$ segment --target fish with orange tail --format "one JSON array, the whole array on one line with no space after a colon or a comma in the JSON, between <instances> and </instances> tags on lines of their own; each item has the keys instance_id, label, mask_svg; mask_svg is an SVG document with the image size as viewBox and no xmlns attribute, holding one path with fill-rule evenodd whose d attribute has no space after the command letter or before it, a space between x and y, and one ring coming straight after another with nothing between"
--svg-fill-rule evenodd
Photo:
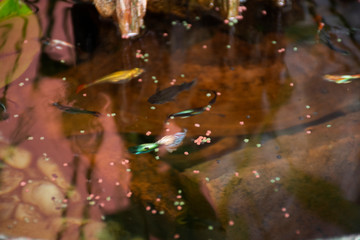
<instances>
[{"instance_id":1,"label":"fish with orange tail","mask_svg":"<svg viewBox=\"0 0 360 240\"><path fill-rule=\"evenodd\" d=\"M76 92L77 93L91 86L104 83L112 83L119 84L128 82L132 79L141 75L144 71L144 69L140 68L134 68L130 70L124 70L115 72L111 74L105 76L91 83L86 84L82 84L77 87Z\"/></svg>"},{"instance_id":2,"label":"fish with orange tail","mask_svg":"<svg viewBox=\"0 0 360 240\"><path fill-rule=\"evenodd\" d=\"M325 80L339 84L345 84L349 83L354 79L360 79L360 74L350 75L336 75L326 74L328 75L324 75L323 78Z\"/></svg>"}]
</instances>

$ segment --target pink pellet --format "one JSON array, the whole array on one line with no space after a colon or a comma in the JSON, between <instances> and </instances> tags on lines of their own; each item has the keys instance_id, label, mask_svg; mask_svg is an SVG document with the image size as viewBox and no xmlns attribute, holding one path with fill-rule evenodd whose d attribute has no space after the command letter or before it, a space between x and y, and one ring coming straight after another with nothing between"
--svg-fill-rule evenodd
<instances>
[{"instance_id":1,"label":"pink pellet","mask_svg":"<svg viewBox=\"0 0 360 240\"><path fill-rule=\"evenodd\" d=\"M151 209L150 205L149 207L148 205L146 208L146 211L150 211Z\"/></svg>"},{"instance_id":2,"label":"pink pellet","mask_svg":"<svg viewBox=\"0 0 360 240\"><path fill-rule=\"evenodd\" d=\"M163 33L163 36L166 37L168 36L168 33L164 32L166 33Z\"/></svg>"},{"instance_id":3,"label":"pink pellet","mask_svg":"<svg viewBox=\"0 0 360 240\"><path fill-rule=\"evenodd\" d=\"M151 131L147 131L146 134L147 136L151 135Z\"/></svg>"},{"instance_id":4,"label":"pink pellet","mask_svg":"<svg viewBox=\"0 0 360 240\"><path fill-rule=\"evenodd\" d=\"M238 177L239 175L239 173L237 172L235 172L235 176Z\"/></svg>"},{"instance_id":5,"label":"pink pellet","mask_svg":"<svg viewBox=\"0 0 360 240\"><path fill-rule=\"evenodd\" d=\"M207 48L207 45L204 45L202 46L204 50L205 49Z\"/></svg>"},{"instance_id":6,"label":"pink pellet","mask_svg":"<svg viewBox=\"0 0 360 240\"><path fill-rule=\"evenodd\" d=\"M179 234L175 234L174 237L174 239L179 239L180 237L180 235Z\"/></svg>"},{"instance_id":7,"label":"pink pellet","mask_svg":"<svg viewBox=\"0 0 360 240\"><path fill-rule=\"evenodd\" d=\"M177 206L177 210L180 210L178 211L182 210L182 206Z\"/></svg>"},{"instance_id":8,"label":"pink pellet","mask_svg":"<svg viewBox=\"0 0 360 240\"><path fill-rule=\"evenodd\" d=\"M244 125L244 121L240 121L239 123L240 125Z\"/></svg>"},{"instance_id":9,"label":"pink pellet","mask_svg":"<svg viewBox=\"0 0 360 240\"><path fill-rule=\"evenodd\" d=\"M227 20L226 18L224 21L225 24L228 24L229 22L228 18Z\"/></svg>"},{"instance_id":10,"label":"pink pellet","mask_svg":"<svg viewBox=\"0 0 360 240\"><path fill-rule=\"evenodd\" d=\"M284 212L286 212L286 208L284 206L281 210Z\"/></svg>"},{"instance_id":11,"label":"pink pellet","mask_svg":"<svg viewBox=\"0 0 360 240\"><path fill-rule=\"evenodd\" d=\"M22 187L26 185L26 183L27 182L24 181L20 182L20 186L22 186Z\"/></svg>"},{"instance_id":12,"label":"pink pellet","mask_svg":"<svg viewBox=\"0 0 360 240\"><path fill-rule=\"evenodd\" d=\"M103 181L104 180L100 179L99 178L98 183L102 183Z\"/></svg>"},{"instance_id":13,"label":"pink pellet","mask_svg":"<svg viewBox=\"0 0 360 240\"><path fill-rule=\"evenodd\" d=\"M197 174L201 171L198 170L193 170L193 173Z\"/></svg>"},{"instance_id":14,"label":"pink pellet","mask_svg":"<svg viewBox=\"0 0 360 240\"><path fill-rule=\"evenodd\" d=\"M196 127L200 127L200 124L199 123L195 123L194 126Z\"/></svg>"},{"instance_id":15,"label":"pink pellet","mask_svg":"<svg viewBox=\"0 0 360 240\"><path fill-rule=\"evenodd\" d=\"M279 53L285 52L285 48L281 48L279 49L278 50Z\"/></svg>"},{"instance_id":16,"label":"pink pellet","mask_svg":"<svg viewBox=\"0 0 360 240\"><path fill-rule=\"evenodd\" d=\"M292 83L288 84L292 87L294 86L294 83Z\"/></svg>"},{"instance_id":17,"label":"pink pellet","mask_svg":"<svg viewBox=\"0 0 360 240\"><path fill-rule=\"evenodd\" d=\"M206 134L204 135L209 136L210 136L211 132L211 130L207 130Z\"/></svg>"},{"instance_id":18,"label":"pink pellet","mask_svg":"<svg viewBox=\"0 0 360 240\"><path fill-rule=\"evenodd\" d=\"M142 79L140 78L139 77L138 82L142 82Z\"/></svg>"},{"instance_id":19,"label":"pink pellet","mask_svg":"<svg viewBox=\"0 0 360 240\"><path fill-rule=\"evenodd\" d=\"M129 192L125 195L129 198L132 196L132 192Z\"/></svg>"},{"instance_id":20,"label":"pink pellet","mask_svg":"<svg viewBox=\"0 0 360 240\"><path fill-rule=\"evenodd\" d=\"M64 163L63 166L66 167L68 166L68 163Z\"/></svg>"},{"instance_id":21,"label":"pink pellet","mask_svg":"<svg viewBox=\"0 0 360 240\"><path fill-rule=\"evenodd\" d=\"M185 153L184 151L184 155L188 155L190 154L186 151Z\"/></svg>"},{"instance_id":22,"label":"pink pellet","mask_svg":"<svg viewBox=\"0 0 360 240\"><path fill-rule=\"evenodd\" d=\"M285 213L284 216L285 218L289 218L290 216L290 214L289 213Z\"/></svg>"},{"instance_id":23,"label":"pink pellet","mask_svg":"<svg viewBox=\"0 0 360 240\"><path fill-rule=\"evenodd\" d=\"M228 222L229 226L233 226L234 225L234 221L231 220Z\"/></svg>"},{"instance_id":24,"label":"pink pellet","mask_svg":"<svg viewBox=\"0 0 360 240\"><path fill-rule=\"evenodd\" d=\"M156 214L157 212L157 210L153 209L151 212L152 214Z\"/></svg>"},{"instance_id":25,"label":"pink pellet","mask_svg":"<svg viewBox=\"0 0 360 240\"><path fill-rule=\"evenodd\" d=\"M266 10L262 10L262 14L265 15L267 14L267 11Z\"/></svg>"}]
</instances>

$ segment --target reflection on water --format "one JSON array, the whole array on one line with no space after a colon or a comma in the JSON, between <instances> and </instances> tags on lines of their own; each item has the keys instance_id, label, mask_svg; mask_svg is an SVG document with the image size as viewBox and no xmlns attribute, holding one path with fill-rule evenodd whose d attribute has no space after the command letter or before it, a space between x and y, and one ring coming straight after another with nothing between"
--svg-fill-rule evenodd
<instances>
[{"instance_id":1,"label":"reflection on water","mask_svg":"<svg viewBox=\"0 0 360 240\"><path fill-rule=\"evenodd\" d=\"M53 0L32 3L39 9L36 15L9 18L0 22L1 39L0 58L2 62L0 110L0 155L1 161L0 184L0 233L10 236L24 236L43 239L302 239L325 238L359 233L360 210L359 165L359 139L360 81L355 79L345 85L323 80L324 75L359 75L359 18L360 4L356 1L284 1L250 1L241 6L242 18L237 23L219 20L214 12L190 17L163 14L147 12L140 35L131 39L122 39L118 29L110 20L100 18L93 5ZM98 84L77 92L78 87L117 72L136 68L145 69L141 76L127 77L117 83ZM178 90L184 84L195 80L193 86ZM147 101L152 96L157 96L156 101ZM85 114L89 110L100 114Z\"/></svg>"}]
</instances>

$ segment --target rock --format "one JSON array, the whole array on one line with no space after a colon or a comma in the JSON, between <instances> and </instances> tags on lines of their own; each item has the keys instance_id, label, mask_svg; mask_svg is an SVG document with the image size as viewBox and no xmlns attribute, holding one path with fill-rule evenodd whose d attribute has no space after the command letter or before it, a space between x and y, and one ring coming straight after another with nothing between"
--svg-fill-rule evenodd
<instances>
[{"instance_id":1,"label":"rock","mask_svg":"<svg viewBox=\"0 0 360 240\"><path fill-rule=\"evenodd\" d=\"M1 197L0 200L1 204L0 205L0 221L2 221L6 220L10 218L14 210L16 205L19 201L18 197L17 196L14 196L10 197Z\"/></svg>"},{"instance_id":2,"label":"rock","mask_svg":"<svg viewBox=\"0 0 360 240\"><path fill-rule=\"evenodd\" d=\"M295 239L299 233L302 238L312 238L323 237L322 233L332 236L359 231L360 208L356 203L360 195L360 189L356 181L360 168L358 160L360 141L360 135L352 134L360 131L358 123L360 112L349 114L326 123L315 125L311 129L280 135L275 138L265 134L261 135L254 135L249 142L242 145L241 149L199 165L194 166L186 171L185 175L195 181L203 181L206 188L203 193L208 193L210 199L230 239L244 238L249 239Z\"/></svg>"},{"instance_id":3,"label":"rock","mask_svg":"<svg viewBox=\"0 0 360 240\"><path fill-rule=\"evenodd\" d=\"M15 168L22 169L26 168L30 165L31 161L31 153L28 151L19 147L9 145L9 146L1 148L0 151L0 158L6 163L11 166Z\"/></svg>"},{"instance_id":4,"label":"rock","mask_svg":"<svg viewBox=\"0 0 360 240\"><path fill-rule=\"evenodd\" d=\"M21 172L17 170L15 170L11 168L5 167L7 168L3 168L0 174L0 195L2 195L10 192L14 190L18 187L20 183L23 179L24 178L24 174Z\"/></svg>"},{"instance_id":5,"label":"rock","mask_svg":"<svg viewBox=\"0 0 360 240\"><path fill-rule=\"evenodd\" d=\"M20 221L24 221L27 223L31 221L32 222L36 222L43 217L38 213L36 208L33 205L21 203L16 207L15 214L15 218Z\"/></svg>"},{"instance_id":6,"label":"rock","mask_svg":"<svg viewBox=\"0 0 360 240\"><path fill-rule=\"evenodd\" d=\"M50 182L44 181L33 181L25 186L22 191L22 198L24 202L32 204L38 207L42 213L49 216L54 215L60 215L63 207L64 194L60 190L56 185Z\"/></svg>"}]
</instances>

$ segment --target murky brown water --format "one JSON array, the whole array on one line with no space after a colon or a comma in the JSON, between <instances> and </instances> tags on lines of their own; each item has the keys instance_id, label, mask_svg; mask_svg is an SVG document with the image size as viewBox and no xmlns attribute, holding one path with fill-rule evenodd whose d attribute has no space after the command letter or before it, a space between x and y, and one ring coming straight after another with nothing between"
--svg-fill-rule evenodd
<instances>
[{"instance_id":1,"label":"murky brown water","mask_svg":"<svg viewBox=\"0 0 360 240\"><path fill-rule=\"evenodd\" d=\"M123 39L111 20L100 19L92 5L53 1L39 1L37 15L0 21L3 46L0 50L2 103L7 107L0 123L1 144L0 233L10 236L22 236L44 239L306 239L336 237L360 232L360 216L359 159L360 80L355 80L348 84L338 84L322 80L324 74L359 74L360 3L356 1L289 1L287 7L277 8L271 2L255 1L244 3L247 8L240 22L232 27L213 17L206 15L184 20L174 16L148 13L145 18L146 28L134 39ZM154 142L163 136L175 133L187 128L187 134L181 146L171 153L164 150L136 155L129 153L128 147ZM141 76L123 84L100 84L76 93L79 84L89 83L113 72L137 67L146 70ZM157 90L197 79L196 84L189 89L178 94L174 101L158 105L146 101ZM213 96L207 94L209 90L217 91L218 95L210 110L188 118L176 118L165 124L166 116L183 110L206 106ZM350 54L345 55L318 41L315 15L323 16L332 45ZM101 116L65 113L53 106L53 102L99 112ZM45 46L42 37L67 41L76 47ZM200 144L200 137L208 138Z\"/></svg>"}]
</instances>

